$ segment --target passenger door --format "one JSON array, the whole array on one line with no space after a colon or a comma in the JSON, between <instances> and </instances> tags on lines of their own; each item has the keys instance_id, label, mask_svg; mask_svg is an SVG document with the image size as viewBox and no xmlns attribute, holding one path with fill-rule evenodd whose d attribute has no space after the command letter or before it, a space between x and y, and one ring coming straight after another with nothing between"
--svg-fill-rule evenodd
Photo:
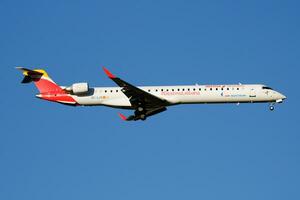
<instances>
[{"instance_id":1,"label":"passenger door","mask_svg":"<svg viewBox=\"0 0 300 200\"><path fill-rule=\"evenodd\" d=\"M251 88L250 91L249 97L252 98L256 97L256 92L254 88Z\"/></svg>"}]
</instances>

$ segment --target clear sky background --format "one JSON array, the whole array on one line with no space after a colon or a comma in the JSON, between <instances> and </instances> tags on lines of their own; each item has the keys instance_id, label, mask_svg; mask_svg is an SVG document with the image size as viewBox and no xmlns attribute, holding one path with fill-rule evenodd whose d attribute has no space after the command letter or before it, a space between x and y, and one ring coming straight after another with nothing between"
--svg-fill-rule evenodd
<instances>
[{"instance_id":1,"label":"clear sky background","mask_svg":"<svg viewBox=\"0 0 300 200\"><path fill-rule=\"evenodd\" d=\"M1 68L0 155L0 199L4 200L101 199L110 200L121 199L140 200L167 199L178 200L183 199L276 200L283 199L296 200L300 199L299 73L300 59L300 1L263 1L259 0L243 1L113 1L22 1L0 0L0 64ZM91 86L115 86L104 74L101 67L105 66L128 82L139 85L212 84L237 83L265 83L289 97L283 104L277 105L274 112L268 111L268 104L226 105L192 105L171 107L168 111L142 122L126 123L120 120L117 114L120 110L103 107L69 107L36 99L37 89L32 85L21 85L22 74L13 68L17 66L32 68L44 68L57 83L66 85L87 80ZM130 115L132 111L122 111L125 115Z\"/></svg>"}]
</instances>

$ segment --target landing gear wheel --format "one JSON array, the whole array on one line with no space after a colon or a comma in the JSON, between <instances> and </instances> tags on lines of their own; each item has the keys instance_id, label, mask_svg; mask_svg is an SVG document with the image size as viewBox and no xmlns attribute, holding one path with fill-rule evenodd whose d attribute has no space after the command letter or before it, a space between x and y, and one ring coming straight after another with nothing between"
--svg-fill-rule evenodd
<instances>
[{"instance_id":1,"label":"landing gear wheel","mask_svg":"<svg viewBox=\"0 0 300 200\"><path fill-rule=\"evenodd\" d=\"M140 117L142 121L146 120L146 115L145 114L141 114Z\"/></svg>"},{"instance_id":2,"label":"landing gear wheel","mask_svg":"<svg viewBox=\"0 0 300 200\"><path fill-rule=\"evenodd\" d=\"M143 107L139 107L136 109L140 112L144 111L144 108Z\"/></svg>"},{"instance_id":3,"label":"landing gear wheel","mask_svg":"<svg viewBox=\"0 0 300 200\"><path fill-rule=\"evenodd\" d=\"M270 111L272 111L276 108L272 105L269 106Z\"/></svg>"}]
</instances>

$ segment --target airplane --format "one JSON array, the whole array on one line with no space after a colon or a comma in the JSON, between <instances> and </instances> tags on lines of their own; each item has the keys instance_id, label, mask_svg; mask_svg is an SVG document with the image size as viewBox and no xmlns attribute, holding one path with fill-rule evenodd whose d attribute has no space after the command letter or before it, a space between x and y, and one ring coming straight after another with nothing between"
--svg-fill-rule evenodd
<instances>
[{"instance_id":1,"label":"airplane","mask_svg":"<svg viewBox=\"0 0 300 200\"><path fill-rule=\"evenodd\" d=\"M16 67L23 72L24 78L21 83L28 83L33 82L40 93L35 96L41 99L59 103L66 105L77 106L106 106L114 108L127 109L134 110L134 114L128 117L124 116L123 114L119 113L120 118L125 121L130 121L145 120L149 117L167 110L167 107L182 104L207 104L234 103L238 104L243 103L269 103L269 109L273 112L275 103L281 103L287 98L284 95L263 84L248 84L200 85L154 86L145 86L137 87L125 81L111 73L107 68L102 67L107 76L119 86L117 87L89 87L88 83L84 82L80 83L75 83L70 86L59 86L51 79L45 70L41 69L35 69L33 70L21 67Z\"/></svg>"}]
</instances>

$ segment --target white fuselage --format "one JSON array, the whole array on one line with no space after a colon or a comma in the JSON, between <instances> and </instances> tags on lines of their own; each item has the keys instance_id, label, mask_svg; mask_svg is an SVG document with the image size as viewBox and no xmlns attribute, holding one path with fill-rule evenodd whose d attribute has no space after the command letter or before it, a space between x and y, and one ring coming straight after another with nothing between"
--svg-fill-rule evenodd
<instances>
[{"instance_id":1,"label":"white fuselage","mask_svg":"<svg viewBox=\"0 0 300 200\"><path fill-rule=\"evenodd\" d=\"M281 103L286 97L278 92L259 84L253 84L245 85L239 84L241 85L196 85L174 86L149 86L137 87L159 98L169 102L169 106L179 104L192 104L215 103L244 103L267 102L276 102ZM79 105L88 106L102 105L107 106L120 108L133 109L127 96L122 92L120 87L94 87L96 88L91 88L89 94L79 96L77 95L72 95Z\"/></svg>"}]
</instances>

